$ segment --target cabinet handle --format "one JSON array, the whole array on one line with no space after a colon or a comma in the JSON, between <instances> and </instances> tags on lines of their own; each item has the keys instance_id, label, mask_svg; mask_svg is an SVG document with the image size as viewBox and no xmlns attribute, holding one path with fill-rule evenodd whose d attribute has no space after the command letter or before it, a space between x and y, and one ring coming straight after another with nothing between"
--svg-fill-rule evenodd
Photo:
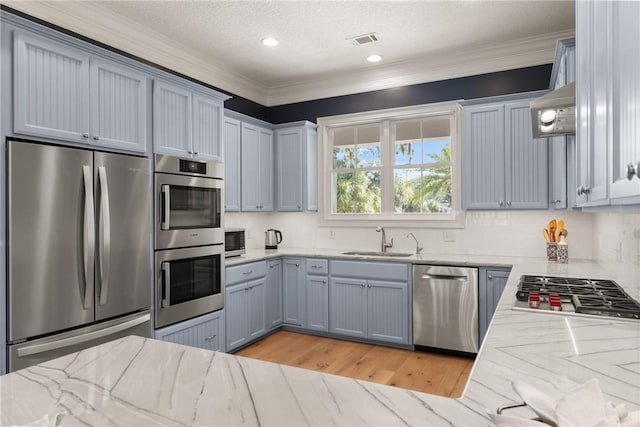
<instances>
[{"instance_id":1,"label":"cabinet handle","mask_svg":"<svg viewBox=\"0 0 640 427\"><path fill-rule=\"evenodd\" d=\"M511 207L512 202L511 201L507 201L507 206L510 207Z\"/></svg>"},{"instance_id":2,"label":"cabinet handle","mask_svg":"<svg viewBox=\"0 0 640 427\"><path fill-rule=\"evenodd\" d=\"M188 151L188 154L191 155L194 153L192 151Z\"/></svg>"},{"instance_id":3,"label":"cabinet handle","mask_svg":"<svg viewBox=\"0 0 640 427\"><path fill-rule=\"evenodd\" d=\"M197 152L193 152L193 155L197 155L200 153Z\"/></svg>"},{"instance_id":4,"label":"cabinet handle","mask_svg":"<svg viewBox=\"0 0 640 427\"><path fill-rule=\"evenodd\" d=\"M588 195L590 192L590 188L586 187L585 189L585 187L581 185L577 190L577 195Z\"/></svg>"},{"instance_id":5,"label":"cabinet handle","mask_svg":"<svg viewBox=\"0 0 640 427\"><path fill-rule=\"evenodd\" d=\"M208 342L210 342L214 340L216 338L217 334L215 334L209 337L206 337L204 340Z\"/></svg>"},{"instance_id":6,"label":"cabinet handle","mask_svg":"<svg viewBox=\"0 0 640 427\"><path fill-rule=\"evenodd\" d=\"M93 135L92 139L93 138L95 140L99 140L100 138L100 136L98 135Z\"/></svg>"},{"instance_id":7,"label":"cabinet handle","mask_svg":"<svg viewBox=\"0 0 640 427\"><path fill-rule=\"evenodd\" d=\"M249 271L243 272L241 273L244 275L248 275L252 273L254 271L250 270Z\"/></svg>"},{"instance_id":8,"label":"cabinet handle","mask_svg":"<svg viewBox=\"0 0 640 427\"><path fill-rule=\"evenodd\" d=\"M503 207L504 206L504 202L501 200L502 201L498 201L500 202L498 203L500 207Z\"/></svg>"},{"instance_id":9,"label":"cabinet handle","mask_svg":"<svg viewBox=\"0 0 640 427\"><path fill-rule=\"evenodd\" d=\"M323 266L317 265L311 265L311 268L317 268L315 269L320 268Z\"/></svg>"},{"instance_id":10,"label":"cabinet handle","mask_svg":"<svg viewBox=\"0 0 640 427\"><path fill-rule=\"evenodd\" d=\"M550 203L555 205L556 204L561 203L561 200L559 199L555 199L557 200L551 200Z\"/></svg>"},{"instance_id":11,"label":"cabinet handle","mask_svg":"<svg viewBox=\"0 0 640 427\"><path fill-rule=\"evenodd\" d=\"M270 270L271 269L275 268L275 265L269 265Z\"/></svg>"},{"instance_id":12,"label":"cabinet handle","mask_svg":"<svg viewBox=\"0 0 640 427\"><path fill-rule=\"evenodd\" d=\"M633 164L633 163L629 162L627 166L627 178L629 181L632 180L633 176L637 174L638 172L635 168Z\"/></svg>"},{"instance_id":13,"label":"cabinet handle","mask_svg":"<svg viewBox=\"0 0 640 427\"><path fill-rule=\"evenodd\" d=\"M83 133L82 136L84 138L89 138L89 134L87 133Z\"/></svg>"}]
</instances>

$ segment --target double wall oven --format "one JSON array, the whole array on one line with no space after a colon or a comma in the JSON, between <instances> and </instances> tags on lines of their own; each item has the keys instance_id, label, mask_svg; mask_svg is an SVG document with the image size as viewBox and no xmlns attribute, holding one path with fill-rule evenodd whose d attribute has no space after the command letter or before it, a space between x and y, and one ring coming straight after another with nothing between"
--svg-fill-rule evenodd
<instances>
[{"instance_id":1,"label":"double wall oven","mask_svg":"<svg viewBox=\"0 0 640 427\"><path fill-rule=\"evenodd\" d=\"M224 308L224 273L223 180L224 172L222 164L184 159L163 155L155 155L155 162L155 264L156 269L155 288L155 327L159 328Z\"/></svg>"}]
</instances>

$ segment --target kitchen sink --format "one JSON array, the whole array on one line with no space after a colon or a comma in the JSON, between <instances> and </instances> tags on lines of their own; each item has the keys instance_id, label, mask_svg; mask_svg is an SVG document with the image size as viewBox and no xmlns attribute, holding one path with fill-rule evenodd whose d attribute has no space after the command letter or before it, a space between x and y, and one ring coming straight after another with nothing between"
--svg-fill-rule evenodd
<instances>
[{"instance_id":1,"label":"kitchen sink","mask_svg":"<svg viewBox=\"0 0 640 427\"><path fill-rule=\"evenodd\" d=\"M411 253L401 252L391 252L369 251L348 251L341 254L348 255L374 256L387 257L408 257L414 254Z\"/></svg>"}]
</instances>

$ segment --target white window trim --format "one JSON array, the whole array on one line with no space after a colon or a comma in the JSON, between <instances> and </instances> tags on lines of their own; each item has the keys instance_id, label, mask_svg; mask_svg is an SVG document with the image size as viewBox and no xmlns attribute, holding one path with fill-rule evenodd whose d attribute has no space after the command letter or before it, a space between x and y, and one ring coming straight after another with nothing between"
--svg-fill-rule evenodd
<instances>
[{"instance_id":1,"label":"white window trim","mask_svg":"<svg viewBox=\"0 0 640 427\"><path fill-rule=\"evenodd\" d=\"M461 108L457 101L446 102L356 113L318 118L318 218L320 227L369 227L374 223L381 226L390 227L435 228L465 228L465 214L461 206L461 119ZM450 114L454 121L451 138L451 163L453 176L452 189L453 206L450 214L427 215L423 214L403 214L401 219L398 214L389 213L371 214L331 214L331 176L329 172L332 166L332 153L328 146L330 140L329 133L331 128L409 119L441 114ZM391 180L382 179L383 197L392 197ZM390 160L392 154L386 153L383 163Z\"/></svg>"}]
</instances>

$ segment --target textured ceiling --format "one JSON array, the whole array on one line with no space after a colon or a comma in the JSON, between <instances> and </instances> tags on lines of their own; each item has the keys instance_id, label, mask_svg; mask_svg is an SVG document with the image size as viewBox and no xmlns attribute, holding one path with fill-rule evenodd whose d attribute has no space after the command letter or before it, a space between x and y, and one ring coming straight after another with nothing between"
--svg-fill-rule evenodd
<instances>
[{"instance_id":1,"label":"textured ceiling","mask_svg":"<svg viewBox=\"0 0 640 427\"><path fill-rule=\"evenodd\" d=\"M67 8L62 18L75 12L75 18L62 23L81 33L98 38L87 22L82 23L82 13L104 14L107 23L115 19L131 28L171 44L183 52L244 82L262 95L243 95L266 104L275 103L266 98L277 98L277 91L287 92L286 101L318 96L321 89L332 87L326 94L336 95L481 72L495 71L511 66L506 62L473 68L468 64L481 62L485 58L496 59L488 54L511 45L510 57L519 56L516 66L529 66L551 61L556 36L572 34L574 27L574 1L489 1L485 0L417 1L378 1L360 0L338 1L129 1L82 1L82 8L73 2L10 2L20 9L32 3L27 13L51 14L52 8ZM523 57L527 55L528 42L547 36L545 56L541 54L540 42L536 47L538 56L529 63ZM374 31L379 38L378 42L356 46L345 39ZM276 48L266 48L260 42L267 35L281 40ZM364 60L371 52L383 55L382 63L370 64ZM436 69L442 72L429 77L422 74ZM43 9L43 3L49 3L47 11ZM137 40L131 40L132 50Z\"/></svg>"}]
</instances>

